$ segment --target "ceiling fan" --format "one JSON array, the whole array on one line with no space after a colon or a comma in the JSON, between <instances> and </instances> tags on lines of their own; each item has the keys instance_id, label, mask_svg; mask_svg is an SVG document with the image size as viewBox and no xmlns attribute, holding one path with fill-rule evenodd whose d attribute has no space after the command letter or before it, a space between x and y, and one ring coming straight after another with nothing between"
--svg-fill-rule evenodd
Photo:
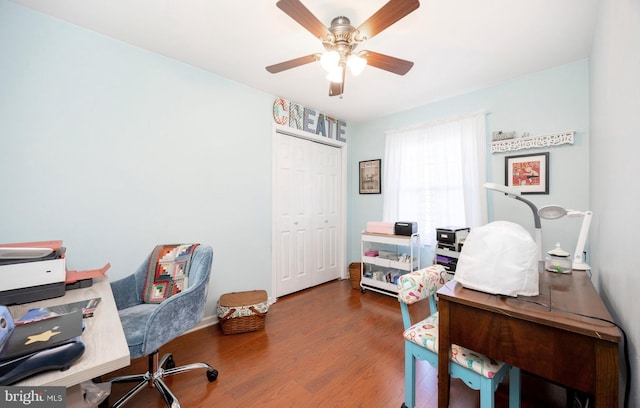
<instances>
[{"instance_id":1,"label":"ceiling fan","mask_svg":"<svg viewBox=\"0 0 640 408\"><path fill-rule=\"evenodd\" d=\"M276 5L283 11L321 41L326 51L322 54L316 53L296 58L266 67L267 72L276 73L320 60L322 66L328 73L327 78L330 82L329 96L343 95L345 72L347 67L355 77L368 65L400 75L406 74L413 67L413 62L367 50L356 52L356 47L362 42L373 37L418 8L419 0L390 0L356 29L347 17L339 16L332 20L330 27L326 27L298 0L279 0Z\"/></svg>"}]
</instances>

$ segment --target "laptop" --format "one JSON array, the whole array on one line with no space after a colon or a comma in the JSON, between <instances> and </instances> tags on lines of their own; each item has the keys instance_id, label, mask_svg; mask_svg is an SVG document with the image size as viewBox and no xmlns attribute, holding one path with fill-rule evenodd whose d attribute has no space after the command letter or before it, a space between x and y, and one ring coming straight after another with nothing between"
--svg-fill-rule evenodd
<instances>
[{"instance_id":1,"label":"laptop","mask_svg":"<svg viewBox=\"0 0 640 408\"><path fill-rule=\"evenodd\" d=\"M15 326L13 330L0 349L0 361L8 360L46 349L66 343L82 334L83 322L83 314L82 310L77 310L73 312L25 324Z\"/></svg>"}]
</instances>

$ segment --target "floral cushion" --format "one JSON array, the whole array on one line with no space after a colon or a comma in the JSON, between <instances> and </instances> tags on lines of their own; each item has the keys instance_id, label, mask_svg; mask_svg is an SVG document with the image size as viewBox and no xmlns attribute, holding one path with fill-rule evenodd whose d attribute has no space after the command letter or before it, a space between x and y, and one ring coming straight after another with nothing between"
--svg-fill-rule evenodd
<instances>
[{"instance_id":1,"label":"floral cushion","mask_svg":"<svg viewBox=\"0 0 640 408\"><path fill-rule=\"evenodd\" d=\"M401 276L398 283L398 296L399 300L407 304L412 304L433 295L444 283L443 277L445 270L442 265L433 265L421 270L410 272Z\"/></svg>"},{"instance_id":2,"label":"floral cushion","mask_svg":"<svg viewBox=\"0 0 640 408\"><path fill-rule=\"evenodd\" d=\"M489 358L485 356L454 344L451 344L451 357L452 361L460 365L468 368L488 378L492 378L500 369L505 364ZM404 338L435 353L438 353L438 313L436 313L413 325L408 329L404 331Z\"/></svg>"}]
</instances>

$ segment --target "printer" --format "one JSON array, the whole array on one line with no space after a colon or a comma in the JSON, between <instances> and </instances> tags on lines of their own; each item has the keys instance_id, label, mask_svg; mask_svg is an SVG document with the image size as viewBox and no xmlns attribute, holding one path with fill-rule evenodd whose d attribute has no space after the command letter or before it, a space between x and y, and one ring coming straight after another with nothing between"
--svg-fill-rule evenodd
<instances>
[{"instance_id":1,"label":"printer","mask_svg":"<svg viewBox=\"0 0 640 408\"><path fill-rule=\"evenodd\" d=\"M61 246L61 241L35 242L11 244L0 244L0 305L19 304L63 296L65 292L66 267L65 262L65 248Z\"/></svg>"}]
</instances>

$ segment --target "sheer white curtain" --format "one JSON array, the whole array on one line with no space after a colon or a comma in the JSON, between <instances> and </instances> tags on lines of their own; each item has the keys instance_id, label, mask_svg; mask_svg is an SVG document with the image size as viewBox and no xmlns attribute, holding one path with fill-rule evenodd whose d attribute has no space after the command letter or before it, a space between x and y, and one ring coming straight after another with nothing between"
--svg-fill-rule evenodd
<instances>
[{"instance_id":1,"label":"sheer white curtain","mask_svg":"<svg viewBox=\"0 0 640 408\"><path fill-rule=\"evenodd\" d=\"M388 222L405 221L417 221L422 243L430 245L435 244L435 228L451 226L474 227L487 223L486 194L481 184L486 180L486 141L485 112L478 112L447 119L426 123L409 128L386 132L385 159L383 166L383 220Z\"/></svg>"}]
</instances>

